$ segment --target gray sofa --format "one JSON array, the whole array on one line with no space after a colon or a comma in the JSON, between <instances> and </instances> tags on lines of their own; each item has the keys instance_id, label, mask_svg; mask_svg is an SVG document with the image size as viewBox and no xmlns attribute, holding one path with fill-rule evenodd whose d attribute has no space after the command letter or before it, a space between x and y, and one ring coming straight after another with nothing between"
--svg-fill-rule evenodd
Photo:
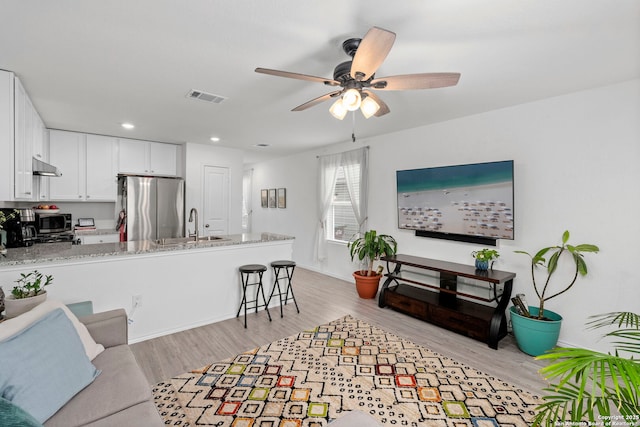
<instances>
[{"instance_id":1,"label":"gray sofa","mask_svg":"<svg viewBox=\"0 0 640 427\"><path fill-rule=\"evenodd\" d=\"M64 427L81 426L104 427L124 426L133 427L162 426L164 425L154 405L150 387L135 358L128 345L127 318L125 310L119 309L79 318L85 324L95 341L105 347L105 351L98 355L92 362L102 372L91 384L76 395L63 407L44 423L44 427Z\"/></svg>"},{"instance_id":2,"label":"gray sofa","mask_svg":"<svg viewBox=\"0 0 640 427\"><path fill-rule=\"evenodd\" d=\"M381 425L375 418L368 414L362 411L355 410L348 412L339 418L329 424L330 427L381 427Z\"/></svg>"}]
</instances>

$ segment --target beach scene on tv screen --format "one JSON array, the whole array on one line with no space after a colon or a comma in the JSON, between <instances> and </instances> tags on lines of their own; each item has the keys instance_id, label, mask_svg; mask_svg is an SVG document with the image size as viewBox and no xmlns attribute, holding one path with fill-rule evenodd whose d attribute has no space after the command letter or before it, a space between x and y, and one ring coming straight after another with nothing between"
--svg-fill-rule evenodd
<instances>
[{"instance_id":1,"label":"beach scene on tv screen","mask_svg":"<svg viewBox=\"0 0 640 427\"><path fill-rule=\"evenodd\" d=\"M513 239L514 233L513 204L513 161L497 162L397 171L398 227L402 229L420 230L447 233L480 236L501 239Z\"/></svg>"}]
</instances>

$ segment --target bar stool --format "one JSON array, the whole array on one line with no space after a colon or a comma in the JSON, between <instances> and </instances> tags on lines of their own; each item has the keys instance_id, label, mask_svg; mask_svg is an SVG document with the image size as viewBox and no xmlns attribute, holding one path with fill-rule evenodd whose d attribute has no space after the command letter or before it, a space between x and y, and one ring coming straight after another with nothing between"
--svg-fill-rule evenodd
<instances>
[{"instance_id":1,"label":"bar stool","mask_svg":"<svg viewBox=\"0 0 640 427\"><path fill-rule=\"evenodd\" d=\"M293 290L291 281L296 264L294 261L282 260L275 261L270 264L274 271L274 283L269 300L268 305L275 293L276 288L277 286L280 303L281 319L283 316L283 305L286 305L290 299L294 302L297 312L300 313ZM286 292L282 293L280 286L280 280L287 280L286 288ZM282 269L286 272L285 276L280 277ZM289 291L291 294L291 298L289 296Z\"/></svg>"},{"instance_id":2,"label":"bar stool","mask_svg":"<svg viewBox=\"0 0 640 427\"><path fill-rule=\"evenodd\" d=\"M244 328L247 328L247 322L246 318L247 314L247 308L248 304L255 304L250 308L255 308L256 314L259 307L265 307L270 322L272 320L269 312L264 294L262 281L263 273L268 270L266 266L259 264L249 264L238 267L241 275L243 298L237 313L236 317L239 317L242 308L244 305ZM254 300L247 300L247 287L257 285L257 288ZM258 274L258 281L253 282L249 282L250 278L252 274ZM259 298L261 294L264 305L259 303Z\"/></svg>"}]
</instances>

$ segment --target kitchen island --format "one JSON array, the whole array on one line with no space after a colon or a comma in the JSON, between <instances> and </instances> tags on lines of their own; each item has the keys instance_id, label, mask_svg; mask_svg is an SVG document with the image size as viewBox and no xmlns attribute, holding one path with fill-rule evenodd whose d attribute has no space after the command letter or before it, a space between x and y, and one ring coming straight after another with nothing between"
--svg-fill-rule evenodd
<instances>
[{"instance_id":1,"label":"kitchen island","mask_svg":"<svg viewBox=\"0 0 640 427\"><path fill-rule=\"evenodd\" d=\"M68 243L39 244L31 247L10 249L5 257L0 257L0 285L8 294L21 273L35 270L55 276L53 284L47 288L49 297L68 304L84 301L92 301L95 312L125 307L132 321L129 327L129 336L131 343L235 317L241 298L241 287L238 269L240 265L257 263L269 266L270 262L281 259L292 259L293 237L270 233L252 233L224 236L220 239L194 242L146 241L84 245L72 245ZM263 278L266 293L271 291L273 278L270 267ZM266 314L259 313L257 319L248 321L268 321ZM134 297L141 301L134 310L133 303ZM275 297L272 305L278 305Z\"/></svg>"}]
</instances>

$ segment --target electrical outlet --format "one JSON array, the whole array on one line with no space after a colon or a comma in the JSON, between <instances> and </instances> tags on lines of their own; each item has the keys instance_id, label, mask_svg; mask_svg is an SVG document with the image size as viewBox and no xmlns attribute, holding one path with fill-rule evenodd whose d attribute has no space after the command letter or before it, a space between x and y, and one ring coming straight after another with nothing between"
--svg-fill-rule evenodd
<instances>
[{"instance_id":1,"label":"electrical outlet","mask_svg":"<svg viewBox=\"0 0 640 427\"><path fill-rule=\"evenodd\" d=\"M132 298L132 303L133 307L141 307L142 305L142 295L134 295Z\"/></svg>"}]
</instances>

